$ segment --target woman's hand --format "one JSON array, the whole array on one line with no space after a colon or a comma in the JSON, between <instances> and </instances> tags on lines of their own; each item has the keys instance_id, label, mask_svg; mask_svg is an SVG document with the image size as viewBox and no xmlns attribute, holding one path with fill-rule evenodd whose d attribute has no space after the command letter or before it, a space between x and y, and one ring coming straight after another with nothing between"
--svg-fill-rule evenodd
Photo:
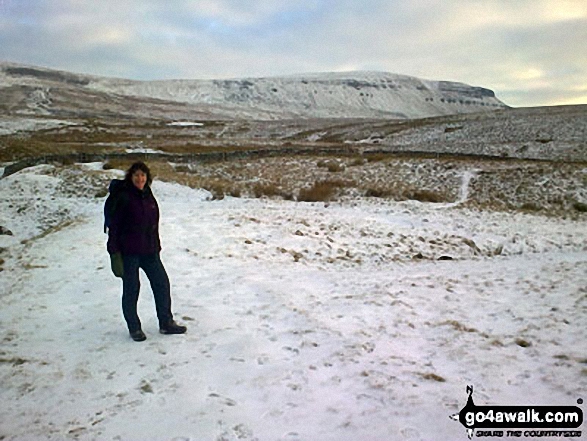
<instances>
[{"instance_id":1,"label":"woman's hand","mask_svg":"<svg viewBox=\"0 0 587 441\"><path fill-rule=\"evenodd\" d=\"M124 274L124 267L122 255L121 253L115 253L110 255L111 264L111 268L114 275L119 278L122 278Z\"/></svg>"}]
</instances>

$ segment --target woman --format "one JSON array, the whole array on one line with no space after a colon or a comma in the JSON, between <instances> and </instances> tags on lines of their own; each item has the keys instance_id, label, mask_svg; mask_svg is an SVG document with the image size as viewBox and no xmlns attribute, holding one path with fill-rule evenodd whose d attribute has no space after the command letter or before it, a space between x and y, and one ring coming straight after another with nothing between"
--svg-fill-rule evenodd
<instances>
[{"instance_id":1,"label":"woman","mask_svg":"<svg viewBox=\"0 0 587 441\"><path fill-rule=\"evenodd\" d=\"M127 170L123 186L116 194L115 209L109 225L107 249L111 257L112 269L116 277L121 277L123 281L122 308L131 338L135 341L146 341L137 312L137 306L140 288L139 269L141 267L149 279L154 296L160 331L163 334L184 334L187 327L178 325L173 319L171 308L170 286L169 279L160 258L161 247L158 229L159 217L159 208L150 188L152 177L149 168L142 162L136 162Z\"/></svg>"}]
</instances>

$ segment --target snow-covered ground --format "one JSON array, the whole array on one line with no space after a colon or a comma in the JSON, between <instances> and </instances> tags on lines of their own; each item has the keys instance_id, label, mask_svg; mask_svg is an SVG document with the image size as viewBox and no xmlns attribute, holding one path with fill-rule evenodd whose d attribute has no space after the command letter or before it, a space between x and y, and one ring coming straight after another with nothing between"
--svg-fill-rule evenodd
<instances>
[{"instance_id":1,"label":"snow-covered ground","mask_svg":"<svg viewBox=\"0 0 587 441\"><path fill-rule=\"evenodd\" d=\"M42 118L12 118L3 116L0 120L0 136L14 134L20 132L43 130L62 127L65 126L76 125L76 123L69 121L56 119Z\"/></svg>"},{"instance_id":2,"label":"snow-covered ground","mask_svg":"<svg viewBox=\"0 0 587 441\"><path fill-rule=\"evenodd\" d=\"M587 223L525 214L506 214L467 210L458 205L364 199L329 204L233 198L210 202L208 192L156 181L153 188L161 207L162 259L170 276L175 317L190 328L185 336L158 335L153 301L147 280L143 280L139 310L148 341L135 344L126 333L120 307L120 281L111 275L102 226L102 199L92 197L96 184L108 178L97 166L83 166L64 172L41 165L0 180L0 224L14 234L0 237L1 346L0 351L0 439L217 440L466 440L465 428L448 418L466 404L466 385L475 385L475 404L520 405L574 405L587 391L587 285Z\"/></svg>"}]
</instances>

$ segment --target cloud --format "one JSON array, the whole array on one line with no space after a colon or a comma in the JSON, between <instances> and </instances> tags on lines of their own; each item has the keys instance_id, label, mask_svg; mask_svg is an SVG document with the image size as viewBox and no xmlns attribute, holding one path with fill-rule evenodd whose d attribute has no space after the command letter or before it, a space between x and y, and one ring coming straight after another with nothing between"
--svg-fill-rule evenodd
<instances>
[{"instance_id":1,"label":"cloud","mask_svg":"<svg viewBox=\"0 0 587 441\"><path fill-rule=\"evenodd\" d=\"M144 79L193 78L219 78L289 74L312 71L381 70L433 79L459 81L491 88L510 105L532 105L582 101L587 74L586 52L581 49L587 39L587 3L582 0L474 0L449 2L438 0L249 0L178 0L168 3L157 0L102 0L98 2L75 0L0 0L0 59L89 73Z\"/></svg>"},{"instance_id":2,"label":"cloud","mask_svg":"<svg viewBox=\"0 0 587 441\"><path fill-rule=\"evenodd\" d=\"M485 49L499 59L499 63L492 63L492 76L498 80L497 86L502 92L502 96L513 95L523 90L530 92L530 94L520 94L526 98L521 102L516 99L511 99L512 105L558 104L563 97L568 97L573 91L584 87L587 76L587 53L580 49L582 41L587 40L587 17L563 21L551 21L542 25L535 24L517 28L503 27L484 33ZM561 97L556 97L556 90ZM532 94L534 99L528 99Z\"/></svg>"},{"instance_id":3,"label":"cloud","mask_svg":"<svg viewBox=\"0 0 587 441\"><path fill-rule=\"evenodd\" d=\"M182 2L183 7L188 10L191 14L221 23L225 26L241 28L246 27L261 27L271 22L277 17L281 17L291 14L296 14L303 11L310 14L320 8L325 2L318 0L287 0L283 1L265 0L250 1L246 2L239 0L200 0L197 2L186 1Z\"/></svg>"}]
</instances>

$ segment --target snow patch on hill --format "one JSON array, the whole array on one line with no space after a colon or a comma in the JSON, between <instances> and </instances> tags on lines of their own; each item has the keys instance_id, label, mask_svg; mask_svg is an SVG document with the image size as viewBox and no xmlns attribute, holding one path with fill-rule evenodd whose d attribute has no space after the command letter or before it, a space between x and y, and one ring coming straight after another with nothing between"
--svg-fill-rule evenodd
<instances>
[{"instance_id":1,"label":"snow patch on hill","mask_svg":"<svg viewBox=\"0 0 587 441\"><path fill-rule=\"evenodd\" d=\"M15 133L51 129L78 124L73 122L65 120L42 118L44 119L36 118L25 118L3 117L0 120L0 136L15 134Z\"/></svg>"}]
</instances>

